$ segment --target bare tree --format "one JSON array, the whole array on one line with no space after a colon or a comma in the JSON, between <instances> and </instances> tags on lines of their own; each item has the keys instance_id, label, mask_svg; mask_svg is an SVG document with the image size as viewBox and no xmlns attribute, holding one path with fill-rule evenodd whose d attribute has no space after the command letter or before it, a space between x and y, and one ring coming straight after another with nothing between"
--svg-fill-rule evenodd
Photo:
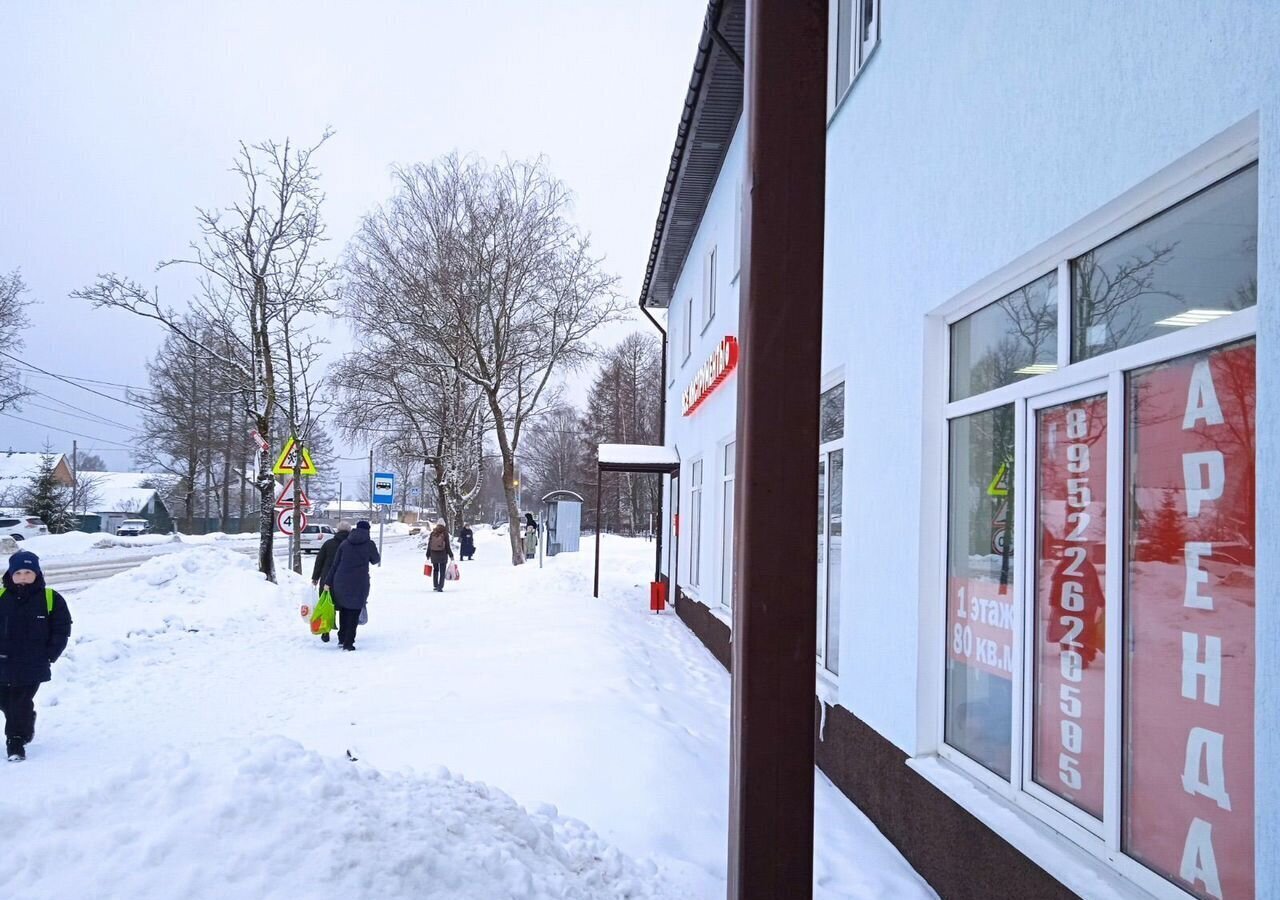
<instances>
[{"instance_id":1,"label":"bare tree","mask_svg":"<svg viewBox=\"0 0 1280 900\"><path fill-rule=\"evenodd\" d=\"M23 335L28 323L26 311L30 303L23 296L27 290L19 271L15 270L7 274L0 273L0 345L11 351L24 347ZM5 359L0 359L0 411L18 406L23 398L32 392L23 385L18 370Z\"/></svg>"},{"instance_id":2,"label":"bare tree","mask_svg":"<svg viewBox=\"0 0 1280 900\"><path fill-rule=\"evenodd\" d=\"M565 185L550 174L544 162L504 162L496 166L452 155L429 165L420 164L397 171L394 197L364 219L347 253L347 311L364 337L395 347L400 366L434 368L443 365L481 392L502 461L502 478L509 521L518 519L514 464L525 424L554 403L554 375L579 366L590 357L592 333L622 311L613 276L604 273L585 236L569 221L570 195ZM509 530L513 565L523 564L524 555L516 527Z\"/></svg>"},{"instance_id":3,"label":"bare tree","mask_svg":"<svg viewBox=\"0 0 1280 900\"><path fill-rule=\"evenodd\" d=\"M301 319L323 313L331 299L332 270L318 253L326 231L319 214L323 199L312 157L329 136L327 131L317 144L303 149L269 140L252 146L242 144L232 168L243 191L241 199L224 209L198 209L199 240L192 243L190 257L162 261L160 268L176 265L194 266L200 274L201 292L192 302L192 315L215 328L216 340L190 328L190 317L162 304L157 294L115 274L101 276L96 284L73 294L98 306L122 309L160 323L185 344L193 354L222 369L233 382L254 428L269 441L282 436L271 433L290 374L297 378L309 345ZM269 448L258 452L259 569L274 581L273 543L275 486ZM298 423L299 403L287 412L291 423Z\"/></svg>"},{"instance_id":4,"label":"bare tree","mask_svg":"<svg viewBox=\"0 0 1280 900\"><path fill-rule=\"evenodd\" d=\"M73 470L77 472L103 472L108 470L105 461L99 456L87 451L76 451L74 460L71 461Z\"/></svg>"}]
</instances>

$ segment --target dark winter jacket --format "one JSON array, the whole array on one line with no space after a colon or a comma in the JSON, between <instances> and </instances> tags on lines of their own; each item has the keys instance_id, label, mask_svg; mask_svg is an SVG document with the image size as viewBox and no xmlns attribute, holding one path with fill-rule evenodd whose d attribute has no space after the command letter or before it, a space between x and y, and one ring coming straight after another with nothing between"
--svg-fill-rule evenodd
<instances>
[{"instance_id":1,"label":"dark winter jacket","mask_svg":"<svg viewBox=\"0 0 1280 900\"><path fill-rule=\"evenodd\" d=\"M334 557L322 582L330 586L336 606L348 609L362 609L367 602L370 589L370 565L380 563L380 556L376 544L372 541L368 529L358 528L353 530L347 540L338 545Z\"/></svg>"},{"instance_id":2,"label":"dark winter jacket","mask_svg":"<svg viewBox=\"0 0 1280 900\"><path fill-rule=\"evenodd\" d=\"M340 531L324 543L317 554L311 580L319 582L327 572L339 545L349 536L349 531Z\"/></svg>"},{"instance_id":3,"label":"dark winter jacket","mask_svg":"<svg viewBox=\"0 0 1280 900\"><path fill-rule=\"evenodd\" d=\"M446 554L449 558L453 557L450 538L446 528L442 526L436 526L429 536L427 544L428 553L434 557L438 554Z\"/></svg>"},{"instance_id":4,"label":"dark winter jacket","mask_svg":"<svg viewBox=\"0 0 1280 900\"><path fill-rule=\"evenodd\" d=\"M51 665L65 650L71 631L72 620L65 599L55 591L53 610L49 613L45 593L45 581L41 575L32 585L15 585L7 573L3 578L4 593L0 597L0 684L32 685L51 680Z\"/></svg>"},{"instance_id":5,"label":"dark winter jacket","mask_svg":"<svg viewBox=\"0 0 1280 900\"><path fill-rule=\"evenodd\" d=\"M459 533L460 541L460 551L463 556L469 556L474 554L474 539L472 529L468 527L463 527Z\"/></svg>"}]
</instances>

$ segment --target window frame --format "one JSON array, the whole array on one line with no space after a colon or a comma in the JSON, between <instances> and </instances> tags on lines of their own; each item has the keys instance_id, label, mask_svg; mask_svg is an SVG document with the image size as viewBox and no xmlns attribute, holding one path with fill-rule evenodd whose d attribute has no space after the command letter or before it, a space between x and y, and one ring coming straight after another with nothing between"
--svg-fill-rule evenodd
<instances>
[{"instance_id":1,"label":"window frame","mask_svg":"<svg viewBox=\"0 0 1280 900\"><path fill-rule=\"evenodd\" d=\"M705 333L715 317L717 296L717 278L718 246L714 245L703 255L703 277L702 304L701 308L702 318L700 334Z\"/></svg>"},{"instance_id":2,"label":"window frame","mask_svg":"<svg viewBox=\"0 0 1280 900\"><path fill-rule=\"evenodd\" d=\"M737 515L736 495L735 494L732 516L726 515L726 491L736 491L736 436L731 436L717 445L717 451L721 462L719 484L719 550L718 559L720 564L718 573L719 605L728 612L733 608L733 577L734 556L733 525ZM733 454L735 462L733 471L728 471L728 460Z\"/></svg>"},{"instance_id":3,"label":"window frame","mask_svg":"<svg viewBox=\"0 0 1280 900\"><path fill-rule=\"evenodd\" d=\"M923 487L936 498L935 526L922 535L921 622L921 754L929 751L996 797L1073 842L1098 863L1100 870L1124 879L1120 887L1136 887L1158 898L1185 900L1192 895L1123 851L1123 637L1126 505L1126 374L1158 363L1258 336L1258 305L1208 323L1181 329L1083 360L1071 361L1071 260L1169 209L1227 177L1258 162L1258 122L1253 115L1058 236L970 288L927 317L931 406L937 411L925 431L937 448L926 454ZM1104 809L1099 821L1031 781L1034 719L1035 541L1027 541L1027 523L1036 514L1035 415L1042 408L1102 393L1107 397L1108 455L1107 509L1106 535L1108 562L1104 580L1107 669L1105 681ZM1007 781L945 742L947 627L947 537L950 447L946 436L952 419L1013 403L1015 414L1015 498L1014 671L1010 777ZM1056 268L1058 272L1058 369L958 401L950 400L950 325ZM988 820L997 833L1008 832L1009 824ZM1045 868L1063 867L1069 863L1051 858Z\"/></svg>"},{"instance_id":4,"label":"window frame","mask_svg":"<svg viewBox=\"0 0 1280 900\"><path fill-rule=\"evenodd\" d=\"M702 456L690 460L690 524L689 537L690 549L687 569L688 585L696 590L701 590L701 534L703 525L705 464Z\"/></svg>"},{"instance_id":5,"label":"window frame","mask_svg":"<svg viewBox=\"0 0 1280 900\"><path fill-rule=\"evenodd\" d=\"M830 511L832 483L831 470L831 457L834 452L844 453L846 449L846 420L848 393L842 367L836 375L823 380L819 396L819 404L824 395L838 388L843 388L841 419L840 437L818 444L818 459L823 468L823 490L821 514L823 518L823 545L822 568L818 580L817 612L819 627L816 660L819 674L834 683L838 683L839 674L828 666L828 641L831 591L830 584L830 550L831 534ZM842 456L841 475L842 509L846 498L844 492L844 476L847 460ZM839 647L841 637L837 628L836 639ZM837 607L843 595L842 589L837 598ZM843 561L840 579L843 580Z\"/></svg>"},{"instance_id":6,"label":"window frame","mask_svg":"<svg viewBox=\"0 0 1280 900\"><path fill-rule=\"evenodd\" d=\"M692 354L693 320L693 298L690 294L684 301L684 311L682 333L682 345L683 357L681 361L681 366L688 362Z\"/></svg>"},{"instance_id":7,"label":"window frame","mask_svg":"<svg viewBox=\"0 0 1280 900\"><path fill-rule=\"evenodd\" d=\"M836 0L830 4L829 21L830 38L828 51L829 61L828 88L829 100L828 121L833 118L880 45L882 16L881 0ZM859 36L863 11L869 6L872 10L871 26L874 36L870 41L862 41ZM848 18L848 29L843 28L846 14Z\"/></svg>"}]
</instances>

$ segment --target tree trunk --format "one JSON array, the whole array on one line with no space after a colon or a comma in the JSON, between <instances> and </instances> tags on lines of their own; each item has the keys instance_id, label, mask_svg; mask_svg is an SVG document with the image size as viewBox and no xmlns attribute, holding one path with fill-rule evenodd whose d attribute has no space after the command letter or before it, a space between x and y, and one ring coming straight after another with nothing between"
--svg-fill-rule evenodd
<instances>
[{"instance_id":1,"label":"tree trunk","mask_svg":"<svg viewBox=\"0 0 1280 900\"><path fill-rule=\"evenodd\" d=\"M259 570L271 583L276 581L273 552L275 484L271 471L271 462L268 449L260 449L259 454L259 470L257 483L260 504L259 517L259 533L260 539L258 559ZM270 434L269 422L260 416L256 424L260 435Z\"/></svg>"}]
</instances>

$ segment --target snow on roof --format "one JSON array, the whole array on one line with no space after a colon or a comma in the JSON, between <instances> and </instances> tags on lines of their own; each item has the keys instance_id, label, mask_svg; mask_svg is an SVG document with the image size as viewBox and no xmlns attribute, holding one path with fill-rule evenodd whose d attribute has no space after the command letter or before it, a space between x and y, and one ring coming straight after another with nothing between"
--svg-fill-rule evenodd
<instances>
[{"instance_id":1,"label":"snow on roof","mask_svg":"<svg viewBox=\"0 0 1280 900\"><path fill-rule=\"evenodd\" d=\"M679 458L674 448L661 445L615 444L602 443L598 445L598 461L601 466L631 466L676 469L679 465Z\"/></svg>"},{"instance_id":2,"label":"snow on roof","mask_svg":"<svg viewBox=\"0 0 1280 900\"><path fill-rule=\"evenodd\" d=\"M45 454L36 452L0 452L0 482L23 481L29 481L39 470L42 459ZM63 453L52 453L55 469L63 459Z\"/></svg>"},{"instance_id":3,"label":"snow on roof","mask_svg":"<svg viewBox=\"0 0 1280 900\"><path fill-rule=\"evenodd\" d=\"M158 483L171 476L159 475L152 473L85 472L81 474L82 479L93 482L95 498L92 513L143 512L157 492L154 487L144 487L144 482Z\"/></svg>"}]
</instances>

